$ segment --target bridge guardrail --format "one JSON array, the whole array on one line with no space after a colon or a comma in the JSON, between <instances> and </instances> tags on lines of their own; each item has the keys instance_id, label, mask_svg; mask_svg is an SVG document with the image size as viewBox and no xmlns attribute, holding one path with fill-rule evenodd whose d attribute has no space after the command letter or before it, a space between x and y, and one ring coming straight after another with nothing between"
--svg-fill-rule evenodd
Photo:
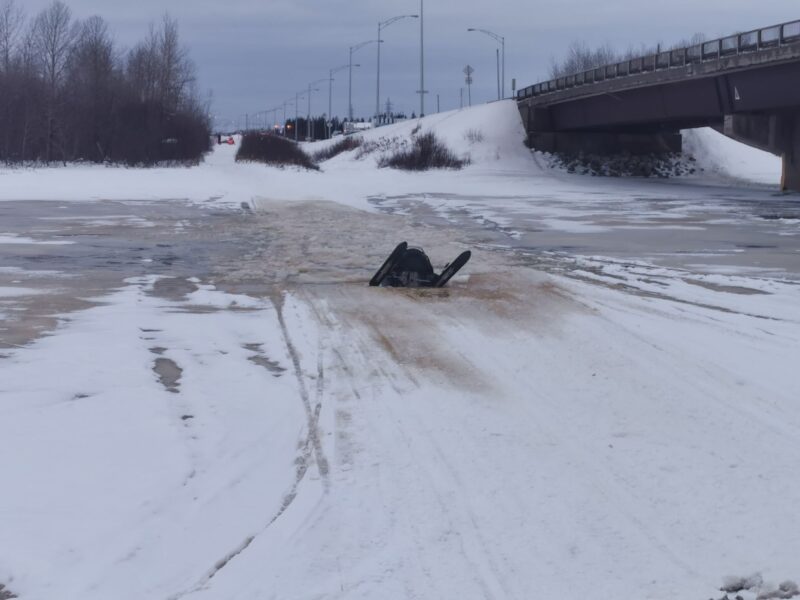
<instances>
[{"instance_id":1,"label":"bridge guardrail","mask_svg":"<svg viewBox=\"0 0 800 600\"><path fill-rule=\"evenodd\" d=\"M588 85L601 81L660 70L683 67L697 63L764 50L800 42L800 20L794 21L729 36L685 47L634 58L617 63L606 65L525 87L517 92L517 100L548 94L566 89Z\"/></svg>"}]
</instances>

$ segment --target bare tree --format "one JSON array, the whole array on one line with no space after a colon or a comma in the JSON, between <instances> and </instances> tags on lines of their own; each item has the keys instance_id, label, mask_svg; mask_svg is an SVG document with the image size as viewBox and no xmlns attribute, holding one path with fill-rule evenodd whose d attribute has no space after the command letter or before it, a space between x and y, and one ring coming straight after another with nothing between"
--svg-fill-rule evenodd
<instances>
[{"instance_id":1,"label":"bare tree","mask_svg":"<svg viewBox=\"0 0 800 600\"><path fill-rule=\"evenodd\" d=\"M578 41L572 42L567 50L566 57L560 60L551 57L550 75L553 79L586 71L594 68L640 57L652 55L662 50L672 50L692 46L703 42L707 38L701 33L696 33L689 38L682 40L670 46L659 44L655 46L642 45L637 47L631 46L620 54L608 43L593 49L589 48L584 42Z\"/></svg>"},{"instance_id":2,"label":"bare tree","mask_svg":"<svg viewBox=\"0 0 800 600\"><path fill-rule=\"evenodd\" d=\"M560 77L577 73L614 62L618 60L617 54L609 44L602 45L595 49L590 49L584 42L578 41L574 41L568 48L566 58L559 61L551 59L550 75L554 79Z\"/></svg>"},{"instance_id":3,"label":"bare tree","mask_svg":"<svg viewBox=\"0 0 800 600\"><path fill-rule=\"evenodd\" d=\"M78 35L72 47L67 66L66 96L73 109L68 116L72 133L72 156L96 156L101 160L105 158L113 128L112 115L115 90L115 73L117 61L113 42L106 23L100 16L94 16L81 23Z\"/></svg>"},{"instance_id":4,"label":"bare tree","mask_svg":"<svg viewBox=\"0 0 800 600\"><path fill-rule=\"evenodd\" d=\"M64 77L71 46L77 35L78 29L72 22L71 11L62 1L56 0L36 17L32 30L34 47L41 65L42 72L47 90L46 121L45 160L49 162L52 158L53 145L57 142L56 136L59 132L58 111L60 86Z\"/></svg>"},{"instance_id":5,"label":"bare tree","mask_svg":"<svg viewBox=\"0 0 800 600\"><path fill-rule=\"evenodd\" d=\"M195 71L194 66L188 56L188 51L180 44L178 22L166 13L159 28L151 25L148 37L131 51L128 63L128 72L139 90L143 101L156 101L163 105L166 110L174 112L191 92L191 85L195 79Z\"/></svg>"},{"instance_id":6,"label":"bare tree","mask_svg":"<svg viewBox=\"0 0 800 600\"><path fill-rule=\"evenodd\" d=\"M3 73L9 73L11 66L11 58L15 51L24 20L22 9L17 6L14 0L4 0L0 5L0 68Z\"/></svg>"},{"instance_id":7,"label":"bare tree","mask_svg":"<svg viewBox=\"0 0 800 600\"><path fill-rule=\"evenodd\" d=\"M24 21L23 11L15 4L14 0L4 0L0 5L0 91L0 150L0 159L9 162L10 158L17 108L20 101L20 77L18 71L13 62L17 49Z\"/></svg>"},{"instance_id":8,"label":"bare tree","mask_svg":"<svg viewBox=\"0 0 800 600\"><path fill-rule=\"evenodd\" d=\"M148 36L129 53L127 64L127 75L133 86L137 91L140 101L145 102L153 100L156 94L158 67L158 35L153 24L151 24Z\"/></svg>"},{"instance_id":9,"label":"bare tree","mask_svg":"<svg viewBox=\"0 0 800 600\"><path fill-rule=\"evenodd\" d=\"M194 68L188 57L188 52L180 45L177 21L166 14L163 19L159 40L159 65L160 69L159 88L159 98L167 110L176 110L181 103L188 85L194 80Z\"/></svg>"},{"instance_id":10,"label":"bare tree","mask_svg":"<svg viewBox=\"0 0 800 600\"><path fill-rule=\"evenodd\" d=\"M158 27L152 26L148 37L124 57L118 52L105 20L97 16L75 24L67 7L62 1L55 1L32 21L30 27L23 29L25 19L15 0L0 0L0 159L6 162L68 160L118 161L130 164L152 164L163 161L197 161L209 147L209 116L194 87L194 67L179 40L177 22L166 15Z\"/></svg>"}]
</instances>

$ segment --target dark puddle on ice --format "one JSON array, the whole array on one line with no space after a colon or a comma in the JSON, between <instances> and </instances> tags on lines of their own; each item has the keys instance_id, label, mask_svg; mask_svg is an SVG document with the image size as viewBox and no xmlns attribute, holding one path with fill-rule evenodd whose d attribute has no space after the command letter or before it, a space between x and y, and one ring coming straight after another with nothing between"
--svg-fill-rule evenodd
<instances>
[{"instance_id":1,"label":"dark puddle on ice","mask_svg":"<svg viewBox=\"0 0 800 600\"><path fill-rule=\"evenodd\" d=\"M287 370L277 361L272 360L263 353L263 344L257 343L250 343L243 346L247 350L257 353L248 357L249 361L266 369L275 377L280 377Z\"/></svg>"},{"instance_id":2,"label":"dark puddle on ice","mask_svg":"<svg viewBox=\"0 0 800 600\"><path fill-rule=\"evenodd\" d=\"M152 294L158 297L170 300L177 301L183 300L187 295L199 289L196 284L184 278L174 277L166 277L158 280L153 284Z\"/></svg>"},{"instance_id":3,"label":"dark puddle on ice","mask_svg":"<svg viewBox=\"0 0 800 600\"><path fill-rule=\"evenodd\" d=\"M769 292L762 290L753 288L749 288L741 286L734 286L715 284L707 281L684 278L683 281L688 284L700 287L714 291L737 294L740 295L769 295Z\"/></svg>"},{"instance_id":4,"label":"dark puddle on ice","mask_svg":"<svg viewBox=\"0 0 800 600\"><path fill-rule=\"evenodd\" d=\"M179 393L180 381L183 371L173 360L161 357L156 359L153 364L153 370L159 378L159 381L166 390L172 393Z\"/></svg>"},{"instance_id":5,"label":"dark puddle on ice","mask_svg":"<svg viewBox=\"0 0 800 600\"><path fill-rule=\"evenodd\" d=\"M263 250L268 244L263 224L256 222L252 213L236 209L225 211L216 206L201 207L178 200L167 201L11 202L0 203L0 233L32 240L37 243L0 244L0 286L10 286L16 280L24 280L25 287L36 288L37 294L29 298L15 298L13 317L0 322L0 348L22 346L53 329L71 312L96 305L102 297L124 286L127 278L159 275L151 294L168 300L179 301L198 288L189 278L205 281L227 271L243 257ZM60 240L68 240L70 244L41 244Z\"/></svg>"}]
</instances>

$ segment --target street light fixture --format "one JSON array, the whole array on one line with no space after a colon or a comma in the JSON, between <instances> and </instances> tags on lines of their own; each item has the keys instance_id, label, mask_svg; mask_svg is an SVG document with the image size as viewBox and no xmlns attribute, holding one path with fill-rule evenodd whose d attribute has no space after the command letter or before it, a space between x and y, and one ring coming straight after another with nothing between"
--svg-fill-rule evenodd
<instances>
[{"instance_id":1,"label":"street light fixture","mask_svg":"<svg viewBox=\"0 0 800 600\"><path fill-rule=\"evenodd\" d=\"M380 43L380 40L370 40L354 45L349 48L349 81L348 104L348 118L352 123L353 117L352 94L352 69L353 65L352 61L353 53L365 46L372 43Z\"/></svg>"},{"instance_id":2,"label":"street light fixture","mask_svg":"<svg viewBox=\"0 0 800 600\"><path fill-rule=\"evenodd\" d=\"M468 28L467 31L471 32L475 31L483 33L489 36L499 43L500 43L502 50L502 96L499 95L498 99L505 98L505 38L497 34L487 30L478 28ZM499 64L498 66L498 77L500 77Z\"/></svg>"},{"instance_id":3,"label":"street light fixture","mask_svg":"<svg viewBox=\"0 0 800 600\"><path fill-rule=\"evenodd\" d=\"M419 15L414 14L412 15L404 15L396 16L378 23L377 65L376 92L376 103L375 118L377 119L380 113L380 77L381 55L381 48L380 43L382 43L381 36L381 30L398 21L407 18L419 18Z\"/></svg>"}]
</instances>

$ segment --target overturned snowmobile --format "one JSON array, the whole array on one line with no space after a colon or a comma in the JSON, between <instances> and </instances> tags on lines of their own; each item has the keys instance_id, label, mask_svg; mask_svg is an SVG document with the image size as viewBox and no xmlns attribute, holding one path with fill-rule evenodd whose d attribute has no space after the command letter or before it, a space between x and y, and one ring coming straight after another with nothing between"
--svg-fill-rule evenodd
<instances>
[{"instance_id":1,"label":"overturned snowmobile","mask_svg":"<svg viewBox=\"0 0 800 600\"><path fill-rule=\"evenodd\" d=\"M453 262L446 265L440 274L435 273L429 258L421 248L408 247L407 242L401 242L390 255L369 282L369 286L406 287L443 287L467 262L471 256L471 251L466 251L460 254Z\"/></svg>"}]
</instances>

